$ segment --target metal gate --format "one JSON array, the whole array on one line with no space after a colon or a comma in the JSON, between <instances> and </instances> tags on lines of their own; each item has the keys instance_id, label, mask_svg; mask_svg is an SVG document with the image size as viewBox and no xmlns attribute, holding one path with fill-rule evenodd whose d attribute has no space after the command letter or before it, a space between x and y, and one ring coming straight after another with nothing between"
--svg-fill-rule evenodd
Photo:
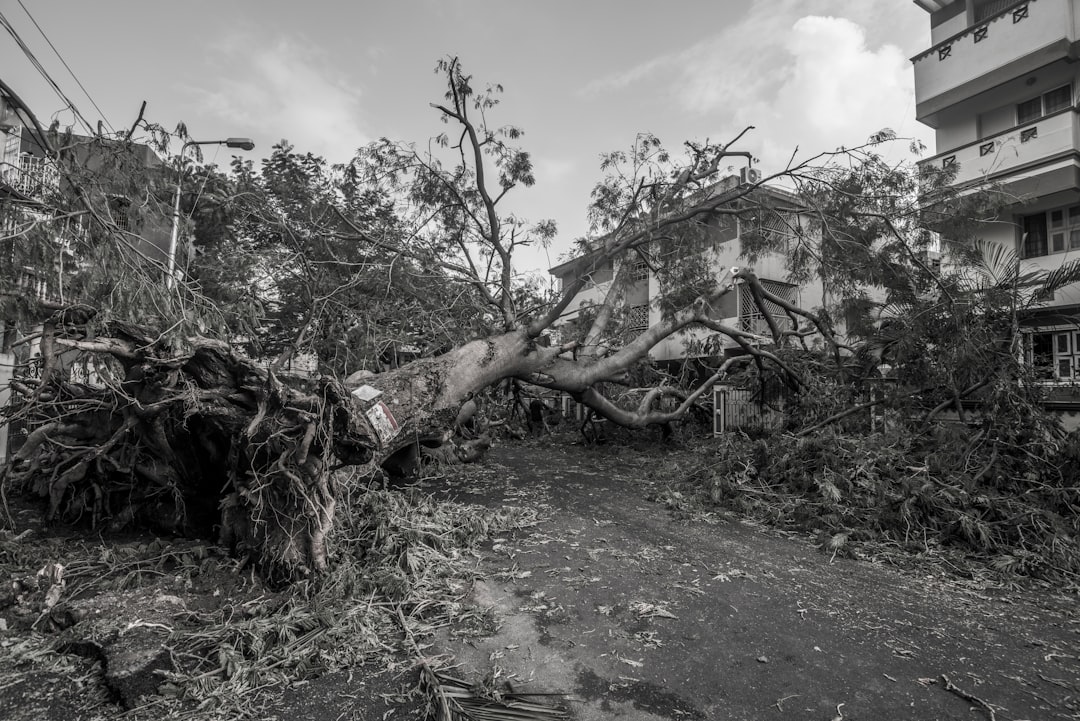
<instances>
[{"instance_id":1,"label":"metal gate","mask_svg":"<svg viewBox=\"0 0 1080 721\"><path fill-rule=\"evenodd\" d=\"M713 386L713 430L715 435L747 427L770 428L777 428L782 424L785 417L784 409L789 401L785 392L767 392L769 390L737 388L720 384Z\"/></svg>"}]
</instances>

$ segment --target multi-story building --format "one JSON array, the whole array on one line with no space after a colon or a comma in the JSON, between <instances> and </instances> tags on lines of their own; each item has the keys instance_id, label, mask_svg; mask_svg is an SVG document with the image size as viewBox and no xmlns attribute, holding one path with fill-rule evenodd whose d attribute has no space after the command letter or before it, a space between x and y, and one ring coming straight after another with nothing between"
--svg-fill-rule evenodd
<instances>
[{"instance_id":1,"label":"multi-story building","mask_svg":"<svg viewBox=\"0 0 1080 721\"><path fill-rule=\"evenodd\" d=\"M648 264L632 253L623 263L632 263L630 283L624 290L620 302L624 312L622 331L631 337L660 321L664 305L657 301L662 291L659 280ZM743 243L747 232L760 233L761 229L735 216L725 216L721 221L712 223L704 240L687 244L703 263L706 271L719 278L727 268L747 266ZM777 248L771 252L760 254L751 267L768 291L801 307L813 308L825 305L826 295L820 281L811 285L797 285L789 281L787 248ZM691 327L659 342L650 352L650 359L664 365L704 356L720 357L743 352L735 342L699 327ZM761 336L763 341L771 335L768 322L745 286L737 284L734 291L721 299L711 316L730 327ZM603 303L620 269L616 262L609 261L591 272L587 284L572 301L557 327L576 321L593 307ZM557 289L566 287L582 272L593 265L593 257L586 255L573 258L550 269L557 282ZM762 186L753 192L768 197L768 205L779 205L791 209L797 207L796 199L783 191ZM779 306L768 309L778 327L786 330L792 326L789 316ZM740 176L730 176L716 185L713 192L726 192L744 181ZM801 223L798 213L788 209L784 224L793 227Z\"/></svg>"},{"instance_id":2,"label":"multi-story building","mask_svg":"<svg viewBox=\"0 0 1080 721\"><path fill-rule=\"evenodd\" d=\"M27 229L37 222L47 221L48 214L41 200L59 188L59 176L56 166L48 160L43 147L27 129L27 122L14 98L0 92L0 262L4 267L0 277L0 408L7 407L10 400L10 382L20 369L26 367L14 350L18 337L17 325L10 310L14 304L24 304L53 296L54 275L18 262L17 245ZM0 464L5 460L8 444L9 426L0 418Z\"/></svg>"},{"instance_id":3,"label":"multi-story building","mask_svg":"<svg viewBox=\"0 0 1080 721\"><path fill-rule=\"evenodd\" d=\"M121 248L124 254L165 270L171 228L168 215L143 213L134 205L149 196L146 186L132 193L133 181L147 180L163 165L151 147L80 136L64 136L64 146L54 153L48 146L56 142L41 136L26 108L0 84L0 409L9 405L11 379L16 376L33 376L38 365L38 341L33 340L41 322L57 308L72 302L71 280L89 256L99 263L117 255L94 254L91 248ZM93 229L86 213L59 211L64 196L75 197L72 180L59 170L63 164L93 180L80 188L81 194L93 204L98 215L108 219L115 229ZM6 457L10 427L0 417L0 463ZM75 351L61 357L61 365L74 360Z\"/></svg>"},{"instance_id":4,"label":"multi-story building","mask_svg":"<svg viewBox=\"0 0 1080 721\"><path fill-rule=\"evenodd\" d=\"M1080 256L1080 120L1076 97L1080 74L1080 0L914 0L930 14L931 47L913 57L917 119L935 130L937 155L924 161L932 167L953 168L957 187L977 189L992 185L1005 193L1011 205L983 233L983 238L1016 250L1026 265L1051 270ZM1080 377L1080 283L1059 290L1025 320L1028 356L1051 384L1065 385ZM1079 407L1063 387L1050 394L1051 404Z\"/></svg>"}]
</instances>

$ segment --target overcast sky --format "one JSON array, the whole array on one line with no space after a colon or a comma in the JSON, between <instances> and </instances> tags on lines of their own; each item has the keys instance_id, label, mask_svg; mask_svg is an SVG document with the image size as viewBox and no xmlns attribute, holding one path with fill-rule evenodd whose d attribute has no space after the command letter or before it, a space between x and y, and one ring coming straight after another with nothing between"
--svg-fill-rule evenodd
<instances>
[{"instance_id":1,"label":"overcast sky","mask_svg":"<svg viewBox=\"0 0 1080 721\"><path fill-rule=\"evenodd\" d=\"M780 169L798 145L801 156L860 143L883 126L922 140L933 150L931 133L914 120L913 73L908 58L929 46L929 17L909 0L679 0L666 3L638 0L404 0L333 2L322 0L189 0L177 4L151 0L20 0L88 91L83 93L17 0L3 0L0 9L65 94L92 124L102 117L118 130L131 124L146 99L149 119L171 129L182 120L195 140L248 135L258 143L252 158L261 159L280 138L339 163L348 159L357 147L380 137L423 143L443 129L429 103L441 99L442 87L433 70L437 58L455 54L478 80L505 86L496 122L524 128L523 146L532 153L538 184L520 193L513 210L531 220L555 218L560 235L550 251L550 264L584 231L589 190L599 178L598 154L630 146L637 132L651 131L673 149L686 140L727 141L749 124L757 127L739 145L758 156L763 173ZM45 123L74 124L75 117L6 32L0 45L1 75ZM207 149L206 158L225 165L230 151ZM523 259L531 267L548 266L548 256Z\"/></svg>"}]
</instances>

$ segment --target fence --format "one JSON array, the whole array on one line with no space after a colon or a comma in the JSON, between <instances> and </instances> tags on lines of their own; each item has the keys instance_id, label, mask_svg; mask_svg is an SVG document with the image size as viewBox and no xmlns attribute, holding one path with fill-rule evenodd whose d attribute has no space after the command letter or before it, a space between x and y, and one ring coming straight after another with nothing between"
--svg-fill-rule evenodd
<instances>
[{"instance_id":1,"label":"fence","mask_svg":"<svg viewBox=\"0 0 1080 721\"><path fill-rule=\"evenodd\" d=\"M798 396L787 387L777 382L766 384L764 388L738 388L717 384L713 389L713 435L751 427L770 429L779 428L798 402ZM864 379L859 391L853 394L850 401L853 405L875 402L853 417L862 419L868 431L884 430L888 422L887 403L888 397L895 393L895 380L890 378Z\"/></svg>"}]
</instances>

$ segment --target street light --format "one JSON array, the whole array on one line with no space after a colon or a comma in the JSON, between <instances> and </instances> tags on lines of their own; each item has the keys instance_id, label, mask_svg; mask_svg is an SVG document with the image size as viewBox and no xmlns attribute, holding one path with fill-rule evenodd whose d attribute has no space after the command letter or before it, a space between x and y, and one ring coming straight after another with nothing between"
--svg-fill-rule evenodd
<instances>
[{"instance_id":1,"label":"street light","mask_svg":"<svg viewBox=\"0 0 1080 721\"><path fill-rule=\"evenodd\" d=\"M176 264L175 260L180 220L180 202L184 155L189 146L208 145L224 145L229 148L251 151L255 146L254 142L249 138L237 137L231 137L223 140L201 141L188 140L182 146L178 161L178 176L175 193L171 234L168 252L166 284L167 288L171 289L175 283L176 269Z\"/></svg>"}]
</instances>

